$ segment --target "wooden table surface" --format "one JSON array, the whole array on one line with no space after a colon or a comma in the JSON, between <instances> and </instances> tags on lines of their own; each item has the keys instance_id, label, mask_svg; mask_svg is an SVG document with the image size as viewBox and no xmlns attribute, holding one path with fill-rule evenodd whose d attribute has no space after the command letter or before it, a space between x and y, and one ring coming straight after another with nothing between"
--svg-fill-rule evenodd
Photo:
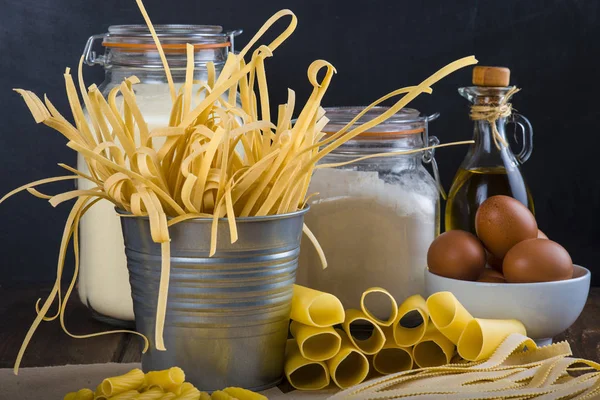
<instances>
[{"instance_id":1,"label":"wooden table surface","mask_svg":"<svg viewBox=\"0 0 600 400\"><path fill-rule=\"evenodd\" d=\"M66 365L71 364L86 364L116 362L140 362L141 340L134 335L119 333L87 339L74 339L63 333L58 319L54 321L42 323L33 337L23 359L21 367ZM0 288L0 368L12 368L23 339L35 316L35 301L48 295L50 289L28 288ZM585 308L581 316L569 330L559 336L554 340L568 340L572 347L575 356L600 362L600 288L592 288ZM75 296L69 303L65 315L65 323L68 330L74 335L110 331L111 327L92 318L90 312Z\"/></svg>"}]
</instances>

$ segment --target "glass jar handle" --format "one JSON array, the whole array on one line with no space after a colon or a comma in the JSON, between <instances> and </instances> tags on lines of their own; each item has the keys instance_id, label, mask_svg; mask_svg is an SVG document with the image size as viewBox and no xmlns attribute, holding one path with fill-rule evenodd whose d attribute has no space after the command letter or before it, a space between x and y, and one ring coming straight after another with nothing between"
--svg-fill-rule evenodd
<instances>
[{"instance_id":1,"label":"glass jar handle","mask_svg":"<svg viewBox=\"0 0 600 400\"><path fill-rule=\"evenodd\" d=\"M521 164L525 163L530 157L532 153L533 147L533 129L531 124L527 118L520 114L513 112L510 117L508 122L511 123L520 128L522 139L522 146L521 150L518 154L514 155ZM515 128L514 138L518 142L516 129Z\"/></svg>"},{"instance_id":2,"label":"glass jar handle","mask_svg":"<svg viewBox=\"0 0 600 400\"><path fill-rule=\"evenodd\" d=\"M83 54L84 60L85 63L90 66L99 65L104 65L105 61L105 56L103 55L98 56L94 50L93 52L93 47L96 40L105 38L106 34L98 34L90 36L86 43Z\"/></svg>"}]
</instances>

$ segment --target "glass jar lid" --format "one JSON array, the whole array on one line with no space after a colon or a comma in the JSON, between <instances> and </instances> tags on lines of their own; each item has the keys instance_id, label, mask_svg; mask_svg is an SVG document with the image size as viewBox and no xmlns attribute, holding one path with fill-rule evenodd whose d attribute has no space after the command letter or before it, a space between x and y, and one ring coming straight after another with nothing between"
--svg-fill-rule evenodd
<instances>
[{"instance_id":1,"label":"glass jar lid","mask_svg":"<svg viewBox=\"0 0 600 400\"><path fill-rule=\"evenodd\" d=\"M141 25L116 25L110 26L107 33L96 35L89 38L84 51L84 60L89 65L117 65L139 67L161 67L162 63L158 55L157 47L147 26ZM198 25L164 24L154 26L157 35L165 53L174 67L185 67L186 61L186 47L188 43L194 46L196 63L204 63L211 61L223 64L229 51L234 51L234 38L243 32L242 30L224 31L222 27L217 25ZM106 55L97 55L93 50L94 44L97 40L101 40L102 46L106 48Z\"/></svg>"},{"instance_id":2,"label":"glass jar lid","mask_svg":"<svg viewBox=\"0 0 600 400\"><path fill-rule=\"evenodd\" d=\"M217 48L230 46L231 32L223 32L223 27L216 25L191 25L167 24L165 25L155 25L155 31L160 40L165 52L180 51L185 51L187 42L194 45L195 49ZM146 25L115 25L109 27L106 35L102 43L104 47L135 49L156 49L156 46L148 28Z\"/></svg>"},{"instance_id":3,"label":"glass jar lid","mask_svg":"<svg viewBox=\"0 0 600 400\"><path fill-rule=\"evenodd\" d=\"M385 121L362 133L357 138L365 138L392 139L400 135L420 134L426 131L426 122L432 119L431 117L423 116L418 110L410 108L404 108L394 115ZM349 106L351 107L327 107L325 116L330 120L324 129L324 133L331 134L339 131L362 111L364 107ZM381 115L389 109L389 107L373 107L360 118L349 130L357 127Z\"/></svg>"}]
</instances>

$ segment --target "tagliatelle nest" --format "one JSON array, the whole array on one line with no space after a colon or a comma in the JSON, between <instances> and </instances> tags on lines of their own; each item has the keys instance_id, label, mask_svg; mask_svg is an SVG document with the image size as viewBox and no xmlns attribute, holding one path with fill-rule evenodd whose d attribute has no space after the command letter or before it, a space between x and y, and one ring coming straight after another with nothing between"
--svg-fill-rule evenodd
<instances>
[{"instance_id":1,"label":"tagliatelle nest","mask_svg":"<svg viewBox=\"0 0 600 400\"><path fill-rule=\"evenodd\" d=\"M208 63L208 81L199 83L193 80L194 48L187 44L187 64L185 85L177 93L165 55L141 0L136 0L154 39L165 68L173 103L168 126L150 131L137 104L133 86L140 81L134 75L112 89L106 100L94 84L86 89L82 75L82 60L78 71L79 91L90 118L84 115L75 83L68 69L65 74L66 89L75 125L62 116L46 97L43 101L30 91L15 89L22 95L36 122L52 127L68 139L67 146L83 155L90 171L89 175L60 163L71 175L45 179L28 184L9 193L0 202L18 192L25 190L38 197L48 199L53 206L77 198L66 222L59 256L56 282L51 293L41 307L24 341L15 365L16 373L26 347L41 321L59 318L65 331L73 337L88 337L112 332L78 336L70 334L64 324L64 308L76 282L78 269L78 226L82 215L100 199L106 199L135 216L149 216L152 240L162 245L162 267L157 309L155 346L164 351L163 333L169 278L170 261L169 226L194 218L213 218L211 254L216 252L218 219L227 218L232 242L237 240L236 217L260 216L293 212L305 207L312 170L343 164L316 164L336 148L394 115L421 93L431 93L431 85L458 69L478 62L471 56L452 62L418 85L394 91L374 102L340 131L325 138L322 130L328 121L320 104L335 71L332 65L322 60L315 61L308 67L308 80L314 89L295 122L291 119L296 108L294 91L289 90L287 103L279 106L276 120L271 118L264 61L293 33L297 23L296 17L290 10L282 10L269 19L239 54L230 53L221 72L217 75L213 64ZM53 196L41 193L35 187L48 183L79 178L87 179L95 185L91 189L71 191ZM61 296L60 283L67 246L72 237L75 245L76 270L64 300ZM289 25L274 41L250 51L267 30L278 20L288 15L291 19ZM404 95L392 107L377 118L355 127L355 122L371 108L397 95ZM193 84L199 84L204 98L192 108ZM59 311L53 317L45 316L58 296ZM403 154L431 149L425 149L366 156L375 157ZM153 138L164 138L164 145L154 146ZM305 226L304 232L318 246L315 238ZM119 93L123 99L122 107L116 106ZM239 92L241 107L235 104ZM322 70L325 76L319 81L318 76Z\"/></svg>"}]
</instances>

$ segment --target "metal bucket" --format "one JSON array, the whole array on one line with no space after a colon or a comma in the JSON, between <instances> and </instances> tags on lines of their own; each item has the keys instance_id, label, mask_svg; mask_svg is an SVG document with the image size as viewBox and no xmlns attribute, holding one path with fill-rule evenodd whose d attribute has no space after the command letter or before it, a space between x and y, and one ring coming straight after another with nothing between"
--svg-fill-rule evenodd
<instances>
[{"instance_id":1,"label":"metal bucket","mask_svg":"<svg viewBox=\"0 0 600 400\"><path fill-rule=\"evenodd\" d=\"M171 269L164 335L166 351L157 351L153 344L161 261L160 245L151 240L148 217L121 217L137 330L147 336L151 343L150 349L142 358L142 367L145 371L166 369L177 365L186 372L186 379L202 390L211 391L233 386L261 390L277 385L283 377L284 350L288 333L289 317L303 225L305 209L291 214L236 219L239 236L237 243L230 244L229 230L225 219L219 221L218 248L215 256L209 257L211 219L196 219L183 222L170 227L171 245Z\"/></svg>"}]
</instances>

